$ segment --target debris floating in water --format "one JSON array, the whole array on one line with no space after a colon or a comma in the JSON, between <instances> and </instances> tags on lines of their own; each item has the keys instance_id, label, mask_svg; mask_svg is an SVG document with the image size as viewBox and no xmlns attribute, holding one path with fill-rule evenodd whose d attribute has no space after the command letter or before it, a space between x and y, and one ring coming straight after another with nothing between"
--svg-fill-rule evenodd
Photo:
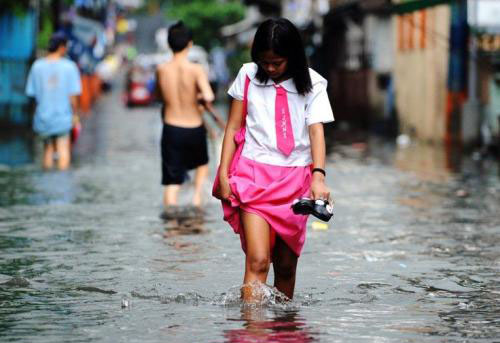
<instances>
[{"instance_id":1,"label":"debris floating in water","mask_svg":"<svg viewBox=\"0 0 500 343\"><path fill-rule=\"evenodd\" d=\"M107 290L96 287L90 286L77 286L75 289L78 291L93 292L107 294L116 294L117 292L113 290Z\"/></svg>"},{"instance_id":2,"label":"debris floating in water","mask_svg":"<svg viewBox=\"0 0 500 343\"><path fill-rule=\"evenodd\" d=\"M463 198L468 196L469 195L467 191L463 189L458 189L460 190L457 190L455 194L456 194L457 197Z\"/></svg>"},{"instance_id":3,"label":"debris floating in water","mask_svg":"<svg viewBox=\"0 0 500 343\"><path fill-rule=\"evenodd\" d=\"M313 221L311 225L312 225L312 229L316 231L324 231L328 230L328 224L324 222L317 221Z\"/></svg>"},{"instance_id":4,"label":"debris floating in water","mask_svg":"<svg viewBox=\"0 0 500 343\"><path fill-rule=\"evenodd\" d=\"M402 134L397 137L396 142L398 146L406 147L406 146L410 145L411 141L410 137L409 136L405 134Z\"/></svg>"},{"instance_id":5,"label":"debris floating in water","mask_svg":"<svg viewBox=\"0 0 500 343\"><path fill-rule=\"evenodd\" d=\"M128 299L124 298L121 301L121 308L128 308L130 305L130 301Z\"/></svg>"}]
</instances>

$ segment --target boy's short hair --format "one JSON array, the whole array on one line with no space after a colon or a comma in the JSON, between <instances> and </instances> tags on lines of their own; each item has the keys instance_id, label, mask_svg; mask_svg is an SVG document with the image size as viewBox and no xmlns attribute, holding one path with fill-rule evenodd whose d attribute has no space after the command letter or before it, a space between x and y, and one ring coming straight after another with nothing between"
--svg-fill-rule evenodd
<instances>
[{"instance_id":1,"label":"boy's short hair","mask_svg":"<svg viewBox=\"0 0 500 343\"><path fill-rule=\"evenodd\" d=\"M173 52L181 51L186 48L190 41L192 41L192 31L187 27L186 27L182 21L180 21L170 27L168 31L168 41L169 45Z\"/></svg>"},{"instance_id":2,"label":"boy's short hair","mask_svg":"<svg viewBox=\"0 0 500 343\"><path fill-rule=\"evenodd\" d=\"M48 45L48 51L52 53L56 51L60 46L68 44L67 43L67 39L66 35L62 32L55 32L50 38Z\"/></svg>"}]
</instances>

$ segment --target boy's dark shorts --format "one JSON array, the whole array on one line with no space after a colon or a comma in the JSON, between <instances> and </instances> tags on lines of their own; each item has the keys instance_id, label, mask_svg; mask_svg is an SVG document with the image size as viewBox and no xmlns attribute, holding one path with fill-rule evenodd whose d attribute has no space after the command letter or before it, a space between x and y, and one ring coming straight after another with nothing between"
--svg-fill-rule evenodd
<instances>
[{"instance_id":1,"label":"boy's dark shorts","mask_svg":"<svg viewBox=\"0 0 500 343\"><path fill-rule=\"evenodd\" d=\"M178 184L182 184L185 180L188 171L208 163L207 135L204 125L194 128L186 128L170 125L164 123L163 128L161 142L162 166L162 185Z\"/></svg>"},{"instance_id":2,"label":"boy's dark shorts","mask_svg":"<svg viewBox=\"0 0 500 343\"><path fill-rule=\"evenodd\" d=\"M41 138L44 144L54 144L57 139L69 137L70 132L67 131L59 133L50 135L40 135Z\"/></svg>"}]
</instances>

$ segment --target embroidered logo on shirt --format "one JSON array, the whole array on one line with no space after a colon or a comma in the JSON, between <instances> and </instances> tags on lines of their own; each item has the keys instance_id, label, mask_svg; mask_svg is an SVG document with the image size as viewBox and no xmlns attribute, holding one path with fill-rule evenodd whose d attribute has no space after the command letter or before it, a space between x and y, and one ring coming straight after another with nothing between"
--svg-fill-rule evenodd
<instances>
[{"instance_id":1,"label":"embroidered logo on shirt","mask_svg":"<svg viewBox=\"0 0 500 343\"><path fill-rule=\"evenodd\" d=\"M284 109L282 107L281 112L282 116L281 121L281 126L283 137L285 140L287 137L287 119L286 114Z\"/></svg>"},{"instance_id":2,"label":"embroidered logo on shirt","mask_svg":"<svg viewBox=\"0 0 500 343\"><path fill-rule=\"evenodd\" d=\"M293 132L290 115L288 107L288 103L287 94L286 90L280 86L275 86L276 90L275 107L275 126L277 143L277 147L284 155L289 156L294 148L294 139Z\"/></svg>"}]
</instances>

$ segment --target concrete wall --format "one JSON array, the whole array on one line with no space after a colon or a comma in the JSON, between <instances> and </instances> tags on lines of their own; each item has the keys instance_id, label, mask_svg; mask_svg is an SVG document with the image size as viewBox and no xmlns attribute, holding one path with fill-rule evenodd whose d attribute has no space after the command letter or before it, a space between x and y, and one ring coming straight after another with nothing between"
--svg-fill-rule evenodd
<instances>
[{"instance_id":1,"label":"concrete wall","mask_svg":"<svg viewBox=\"0 0 500 343\"><path fill-rule=\"evenodd\" d=\"M449 53L450 8L446 5L441 5L401 16L393 16L393 41L395 54L394 73L394 78L396 94L396 104L400 125L400 131L426 141L433 142L441 142L445 136L445 119L447 88L447 76Z\"/></svg>"}]
</instances>

